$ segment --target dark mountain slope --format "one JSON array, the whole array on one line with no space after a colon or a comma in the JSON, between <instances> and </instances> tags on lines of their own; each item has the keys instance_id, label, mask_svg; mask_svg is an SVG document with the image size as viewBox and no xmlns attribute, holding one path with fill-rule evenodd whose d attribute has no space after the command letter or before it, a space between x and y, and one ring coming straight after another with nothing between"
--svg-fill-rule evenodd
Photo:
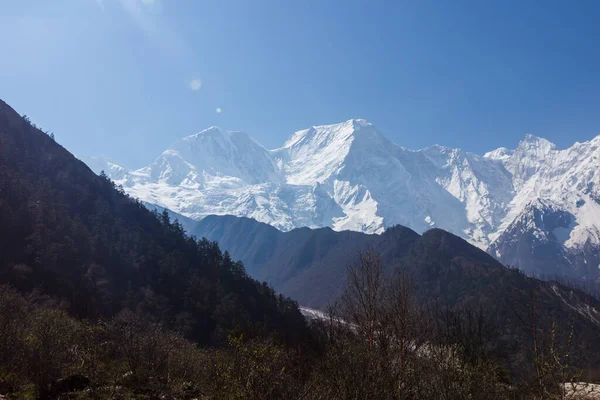
<instances>
[{"instance_id":1,"label":"dark mountain slope","mask_svg":"<svg viewBox=\"0 0 600 400\"><path fill-rule=\"evenodd\" d=\"M433 229L420 236L410 229L398 226L391 228L381 235L370 235L354 232L336 232L327 228L313 230L306 228L283 232L249 219L211 216L198 223L195 234L217 241L235 257L243 261L251 274L273 283L275 288L296 299L303 306L322 308L338 297L344 284L346 265L362 250L371 249L380 254L389 274L400 271L410 276L417 301L422 305L483 307L501 332L503 346L523 346L529 342L529 322L532 300L536 305L540 326L550 327L555 320L561 325L562 336L568 334L572 320L579 340L578 349L595 359L599 349L597 339L600 332L600 303L588 295L553 282L545 282L528 277L518 270L506 268L491 256L460 238L443 230Z\"/></svg>"},{"instance_id":2,"label":"dark mountain slope","mask_svg":"<svg viewBox=\"0 0 600 400\"><path fill-rule=\"evenodd\" d=\"M97 317L110 316L125 307L150 314L166 323L170 327L183 330L196 341L206 343L224 340L229 329L238 328L257 333L277 333L289 337L297 336L305 325L295 303L275 295L272 289L247 277L242 266L220 251L216 244L186 237L182 225L171 223L167 213L150 212L139 202L128 197L105 177L95 175L90 169L5 103L0 100L0 283L8 283L24 292L35 293L38 298L45 296L77 317Z\"/></svg>"},{"instance_id":3,"label":"dark mountain slope","mask_svg":"<svg viewBox=\"0 0 600 400\"><path fill-rule=\"evenodd\" d=\"M336 232L328 228L312 230L307 228L297 229L284 233L268 225L249 219L230 216L209 216L198 223L192 233L217 241L236 258L243 261L250 275L269 282L282 291L296 298L301 304L312 307L322 307L336 296L342 288L346 266L354 259L358 252L372 249L380 254L390 271L400 270L412 276L419 295L430 298L434 292L448 291L447 301L455 302L455 293L441 286L466 283L476 285L466 276L447 276L454 281L443 281L442 276L464 269L489 274L495 269L501 274L520 274L506 269L492 257L458 237L438 229L430 230L422 236L407 228L398 226L389 229L381 235L371 235L350 231Z\"/></svg>"},{"instance_id":4,"label":"dark mountain slope","mask_svg":"<svg viewBox=\"0 0 600 400\"><path fill-rule=\"evenodd\" d=\"M391 258L405 255L411 243L418 239L419 235L407 228L397 227L389 230L383 235L369 235L352 231L336 232L329 228L316 229L300 228L284 233L266 224L247 218L240 218L232 216L208 216L198 223L192 233L198 236L217 241L237 259L242 260L249 274L257 279L266 281L292 296L303 305L314 307L321 307L334 297L342 288L346 265L351 262L359 251L374 247L384 250Z\"/></svg>"}]
</instances>

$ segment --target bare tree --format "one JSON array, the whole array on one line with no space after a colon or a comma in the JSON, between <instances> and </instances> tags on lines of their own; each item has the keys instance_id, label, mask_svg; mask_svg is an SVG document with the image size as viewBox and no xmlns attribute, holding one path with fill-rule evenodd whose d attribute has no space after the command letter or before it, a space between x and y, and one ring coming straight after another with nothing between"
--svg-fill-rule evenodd
<instances>
[{"instance_id":1,"label":"bare tree","mask_svg":"<svg viewBox=\"0 0 600 400\"><path fill-rule=\"evenodd\" d=\"M359 334L365 337L370 345L375 344L375 336L379 327L377 325L381 322L384 299L383 276L383 266L380 258L373 250L359 253L357 260L348 266L347 271L347 279L345 288L342 297L342 304L344 316L348 322L355 326Z\"/></svg>"},{"instance_id":2,"label":"bare tree","mask_svg":"<svg viewBox=\"0 0 600 400\"><path fill-rule=\"evenodd\" d=\"M556 319L552 317L552 322L544 324L541 320L538 308L539 293L532 289L526 317L515 311L515 315L530 335L531 341L529 348L531 355L531 371L524 371L523 375L532 375L527 373L533 371L533 384L526 385L528 390L533 393L536 399L564 399L585 398L589 390L589 384L581 383L582 371L573 366L575 331L575 318L570 321L568 333L561 330Z\"/></svg>"},{"instance_id":3,"label":"bare tree","mask_svg":"<svg viewBox=\"0 0 600 400\"><path fill-rule=\"evenodd\" d=\"M17 371L17 368L23 357L22 353L23 347L22 338L25 337L25 320L28 313L26 308L30 305L13 289L4 285L0 285L0 381L7 376L14 376Z\"/></svg>"},{"instance_id":4,"label":"bare tree","mask_svg":"<svg viewBox=\"0 0 600 400\"><path fill-rule=\"evenodd\" d=\"M344 370L344 374L361 378L360 388L354 387L352 381L339 379L343 384L344 390L339 391L345 396L365 390L372 396L375 392L379 398L418 398L424 383L418 365L423 349L427 344L427 336L423 334L423 324L425 320L421 311L415 304L412 295L412 286L408 277L402 274L386 274L382 260L376 252L369 250L358 255L354 263L350 264L347 269L347 280L341 303L344 318L349 327L355 331L357 341L349 344L345 341L346 348L340 350L340 345L335 349L339 353L333 355L329 362L337 365ZM351 361L341 362L347 354L351 354ZM334 382L333 386L339 385L339 382ZM337 373L337 369L331 372Z\"/></svg>"}]
</instances>

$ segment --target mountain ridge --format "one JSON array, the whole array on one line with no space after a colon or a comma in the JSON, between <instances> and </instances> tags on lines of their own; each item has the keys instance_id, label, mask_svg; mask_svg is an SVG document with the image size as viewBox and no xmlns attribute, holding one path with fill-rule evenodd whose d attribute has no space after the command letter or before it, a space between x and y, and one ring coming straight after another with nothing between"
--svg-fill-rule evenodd
<instances>
[{"instance_id":1,"label":"mountain ridge","mask_svg":"<svg viewBox=\"0 0 600 400\"><path fill-rule=\"evenodd\" d=\"M242 145L226 145L204 140L195 147L183 139L176 142L182 147L176 154L164 153L149 166L123 175L121 170L107 164L107 174L133 196L196 220L212 215L233 215L250 217L283 230L304 226L313 228L329 226L336 230L350 230L381 234L388 227L401 224L421 233L436 226L445 229L488 251L506 264L517 265L531 273L579 275L584 268L586 277L593 279L600 277L600 270L580 265L582 261L562 262L561 253L577 254L572 260L583 260L600 251L600 218L600 170L595 165L600 162L600 136L562 150L544 138L527 135L514 150L499 148L482 156L458 149L437 145L411 151L390 141L372 124L362 119L353 119L337 124L315 126L295 132L280 148L268 150L246 135ZM514 222L524 217L530 204L538 200L544 200L573 215L574 221L568 232L569 240L556 241L557 264L543 268L527 256L505 258L497 249L516 239L508 233L523 235L510 228ZM218 131L220 136L233 134L213 127L188 137L208 136L209 132ZM535 252L536 243L530 243L529 255ZM96 163L93 167L97 173L101 167Z\"/></svg>"}]
</instances>

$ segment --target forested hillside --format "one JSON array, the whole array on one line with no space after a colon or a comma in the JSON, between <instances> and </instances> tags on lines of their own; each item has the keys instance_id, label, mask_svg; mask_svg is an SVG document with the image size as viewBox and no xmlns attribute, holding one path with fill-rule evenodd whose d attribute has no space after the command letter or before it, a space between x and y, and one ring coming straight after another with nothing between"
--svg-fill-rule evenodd
<instances>
[{"instance_id":1,"label":"forested hillside","mask_svg":"<svg viewBox=\"0 0 600 400\"><path fill-rule=\"evenodd\" d=\"M186 236L181 225L170 220L167 213L158 214L148 211L139 201L132 199L105 177L99 177L46 134L18 114L4 102L0 102L0 283L8 283L19 290L56 304L76 317L94 318L112 316L125 307L152 315L170 327L180 330L199 343L218 343L224 341L229 330L238 328L262 334L276 334L286 339L296 339L306 327L295 303L275 294L272 289L249 278L240 263L234 261L214 243Z\"/></svg>"}]
</instances>

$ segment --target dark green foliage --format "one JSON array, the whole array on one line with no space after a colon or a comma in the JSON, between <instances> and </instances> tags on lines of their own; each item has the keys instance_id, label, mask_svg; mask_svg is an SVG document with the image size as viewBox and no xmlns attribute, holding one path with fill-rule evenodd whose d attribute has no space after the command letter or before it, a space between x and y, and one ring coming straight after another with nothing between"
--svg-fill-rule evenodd
<instances>
[{"instance_id":1,"label":"dark green foliage","mask_svg":"<svg viewBox=\"0 0 600 400\"><path fill-rule=\"evenodd\" d=\"M234 328L253 336L276 335L281 341L294 342L306 332L306 326L295 303L274 293L272 289L248 277L243 266L221 251L216 243L187 237L180 223L171 221L167 212L150 212L139 202L129 197L103 174L99 177L46 134L32 126L27 117L21 117L5 103L0 102L0 283L9 283L22 292L43 294L71 315L82 318L110 317L126 307L139 314L149 314L167 327L184 331L188 337L202 344L226 342L227 333Z\"/></svg>"}]
</instances>

